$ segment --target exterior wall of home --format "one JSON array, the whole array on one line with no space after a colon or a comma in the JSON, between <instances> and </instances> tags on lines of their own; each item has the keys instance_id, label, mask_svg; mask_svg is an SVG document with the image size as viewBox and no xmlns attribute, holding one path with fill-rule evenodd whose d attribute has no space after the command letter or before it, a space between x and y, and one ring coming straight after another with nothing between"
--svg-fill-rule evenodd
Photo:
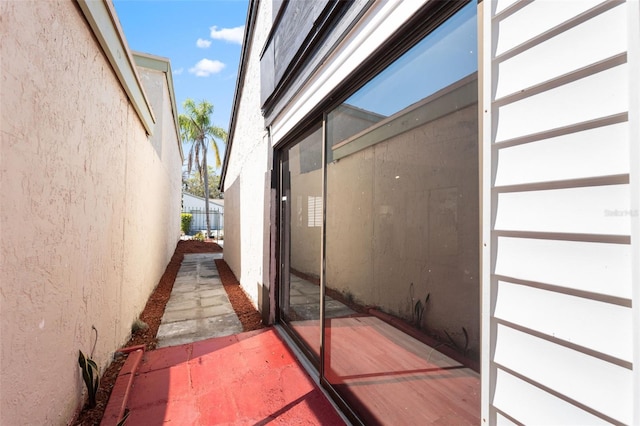
<instances>
[{"instance_id":1,"label":"exterior wall of home","mask_svg":"<svg viewBox=\"0 0 640 426\"><path fill-rule=\"evenodd\" d=\"M204 198L186 193L182 193L182 202L183 210L198 209L204 209L205 205ZM224 205L219 204L221 200L216 201L212 200L209 204L209 209L217 210L224 213Z\"/></svg>"},{"instance_id":2,"label":"exterior wall of home","mask_svg":"<svg viewBox=\"0 0 640 426\"><path fill-rule=\"evenodd\" d=\"M260 81L258 77L260 68L260 52L267 37L272 19L270 1L264 1L259 4L253 39L248 55L244 85L236 112L236 126L229 136L233 143L224 184L225 204L227 213L225 222L224 258L251 299L258 305L262 286L268 284L268 274L263 265L263 260L269 256L269 215L265 213L265 201L270 195L270 174L272 154L260 109Z\"/></svg>"},{"instance_id":3,"label":"exterior wall of home","mask_svg":"<svg viewBox=\"0 0 640 426\"><path fill-rule=\"evenodd\" d=\"M205 230L206 234L206 216L205 211L206 207L204 198L186 193L182 193L182 211L187 213L191 212L193 215L190 228L190 232L195 234L196 233ZM224 209L223 200L211 200L209 203L209 210L210 226L212 231L214 230L218 231L224 229ZM222 234L215 233L216 237Z\"/></svg>"},{"instance_id":4,"label":"exterior wall of home","mask_svg":"<svg viewBox=\"0 0 640 426\"><path fill-rule=\"evenodd\" d=\"M147 192L148 196L141 209L141 216L135 219L139 221L145 214L149 220L144 229L137 224L133 227L149 232L149 236L142 237L142 240L159 248L157 252L159 258L150 261L154 269L160 268L162 273L175 250L177 229L179 234L182 188L181 166L183 162L175 116L178 112L174 110L175 100L173 92L169 90L168 79L172 78L170 72L162 72L139 66L137 69L156 118L154 133L149 137L156 152L156 157L147 149L147 144L140 144L143 153L130 152L130 156L147 160L140 162L144 168L149 167L148 162L152 162L149 187L155 190ZM139 184L142 180L138 179L139 174L135 172L128 180ZM144 186L139 185L133 190L138 194L145 192ZM169 59L157 58L161 62ZM157 275L158 271L154 270L152 275Z\"/></svg>"},{"instance_id":5,"label":"exterior wall of home","mask_svg":"<svg viewBox=\"0 0 640 426\"><path fill-rule=\"evenodd\" d=\"M162 131L155 131L149 138L152 145L156 151L159 158L162 158L163 141L165 137L165 118L169 121L168 126L172 121L172 115L165 117L164 105L165 91L168 90L166 82L166 77L164 72L139 66L138 67L138 73L141 82L145 89L145 92L153 110L158 111L155 115L155 122L156 128ZM170 102L168 107L171 108Z\"/></svg>"},{"instance_id":6,"label":"exterior wall of home","mask_svg":"<svg viewBox=\"0 0 640 426\"><path fill-rule=\"evenodd\" d=\"M12 201L0 203L2 290L0 294L1 324L0 424L7 425L38 424L66 424L80 408L86 393L78 363L78 349L89 355L97 338L93 358L102 369L110 362L114 351L126 342L131 326L166 267L179 236L181 157L176 135L167 130L160 157L76 2L1 2L3 20L1 89L1 199ZM154 111L156 117L168 114L165 85L163 107Z\"/></svg>"},{"instance_id":7,"label":"exterior wall of home","mask_svg":"<svg viewBox=\"0 0 640 426\"><path fill-rule=\"evenodd\" d=\"M637 424L640 420L638 373L638 255L640 237L638 207L638 59L631 46L638 47L638 2L585 2L483 3L483 33L483 206L484 363L483 416L491 423L541 424L545 423L582 424L600 423Z\"/></svg>"},{"instance_id":8,"label":"exterior wall of home","mask_svg":"<svg viewBox=\"0 0 640 426\"><path fill-rule=\"evenodd\" d=\"M478 77L482 96L479 107L481 156L480 161L481 291L482 417L484 424L591 423L636 424L640 422L640 266L640 168L639 116L640 18L638 2L520 2L507 0L479 2L481 66ZM375 2L312 74L305 68L294 80L269 117L272 147L284 142L332 92L392 34L406 22L424 2ZM241 169L252 149L234 147L236 157L228 164L234 175L224 186L235 202L227 204L229 215L237 216L237 233L230 257L237 266L245 261L240 247L243 191L262 179L249 181L249 171ZM292 257L292 266L313 270L301 252ZM350 181L349 189L366 199L369 188ZM350 204L357 198L345 196ZM327 285L332 281L327 270Z\"/></svg>"},{"instance_id":9,"label":"exterior wall of home","mask_svg":"<svg viewBox=\"0 0 640 426\"><path fill-rule=\"evenodd\" d=\"M261 62L262 66L260 77L264 103L261 106L265 109L265 123L269 126L287 106L289 101L316 71L321 71L336 46L340 44L342 35L350 31L351 23L358 19L372 4L367 0L352 0L348 2L340 2L328 5L331 10L315 8L306 8L296 16L296 9L300 10L300 2L290 3L279 21L274 21L275 28L271 38L265 46ZM282 1L274 3L274 20L284 5ZM310 57L306 57L309 45L304 43L314 44L313 53ZM282 70L287 69L284 73L275 74L276 67ZM276 50L285 54L276 58ZM320 19L315 25L308 25L316 19ZM420 6L421 1L413 1L414 5ZM288 78L292 79L286 84L282 85ZM401 2L397 2L391 8L396 7ZM313 2L316 7L321 2ZM340 19L334 19L339 15Z\"/></svg>"},{"instance_id":10,"label":"exterior wall of home","mask_svg":"<svg viewBox=\"0 0 640 426\"><path fill-rule=\"evenodd\" d=\"M320 46L326 57L317 55L309 60L310 67L317 66L318 68L311 76L308 69L301 70L299 75L294 76L291 86L278 101L279 105L268 119L271 126L272 145L276 145L282 141L292 129L299 125L305 116L331 93L371 55L375 52L377 48L395 32L421 8L427 1L381 2L375 2L352 28L350 19L356 19L361 9L364 9L367 2L363 0L357 0L347 12L344 21L339 24L341 30L349 32L342 40L335 39L336 48L329 51L329 46ZM332 33L332 39L341 35Z\"/></svg>"}]
</instances>

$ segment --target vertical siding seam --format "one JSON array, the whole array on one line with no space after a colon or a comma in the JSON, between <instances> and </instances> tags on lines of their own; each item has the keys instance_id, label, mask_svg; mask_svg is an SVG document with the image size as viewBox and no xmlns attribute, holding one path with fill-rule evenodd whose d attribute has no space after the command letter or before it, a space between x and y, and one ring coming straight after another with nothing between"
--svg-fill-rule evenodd
<instances>
[{"instance_id":1,"label":"vertical siding seam","mask_svg":"<svg viewBox=\"0 0 640 426\"><path fill-rule=\"evenodd\" d=\"M633 374L633 391L632 424L640 424L640 260L640 213L640 152L640 17L640 4L637 0L627 2L629 84L629 136L630 182L630 208L636 213L631 215L631 258L636 260L632 262L631 277L633 311L632 340L634 369Z\"/></svg>"},{"instance_id":2,"label":"vertical siding seam","mask_svg":"<svg viewBox=\"0 0 640 426\"><path fill-rule=\"evenodd\" d=\"M495 178L496 168L493 164L493 118L492 109L494 74L493 69L494 65L492 60L495 48L494 27L492 20L492 12L495 2L489 1L483 1L478 6L478 45L479 59L478 74L479 106L478 111L479 117L479 181L480 213L479 217L480 239L480 252L481 316L480 320L481 348L480 354L481 366L481 421L483 425L494 424L496 416L491 408L493 401L496 384L495 368L491 364L495 347L493 343L494 335L491 322L493 302L493 277L495 258L493 251L495 238L492 234L492 226L495 211L492 207L493 201L496 197L491 190Z\"/></svg>"}]
</instances>

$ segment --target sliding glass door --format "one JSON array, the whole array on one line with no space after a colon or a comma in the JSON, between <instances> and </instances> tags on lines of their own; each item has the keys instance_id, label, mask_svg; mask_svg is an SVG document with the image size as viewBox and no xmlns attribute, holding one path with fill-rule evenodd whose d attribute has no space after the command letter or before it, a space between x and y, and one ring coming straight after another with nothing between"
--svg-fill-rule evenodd
<instances>
[{"instance_id":1,"label":"sliding glass door","mask_svg":"<svg viewBox=\"0 0 640 426\"><path fill-rule=\"evenodd\" d=\"M281 160L281 259L279 309L281 320L294 331L295 335L303 344L305 348L317 362L320 356L320 300L321 296L320 277L321 273L322 201L322 136L321 127L316 127L292 146L283 150Z\"/></svg>"},{"instance_id":2,"label":"sliding glass door","mask_svg":"<svg viewBox=\"0 0 640 426\"><path fill-rule=\"evenodd\" d=\"M365 85L325 113L324 120L281 152L281 269L279 309L283 322L316 362L324 385L365 424L480 424L479 351L480 334L479 241L479 179L477 51L477 27L476 4L468 3Z\"/></svg>"}]
</instances>

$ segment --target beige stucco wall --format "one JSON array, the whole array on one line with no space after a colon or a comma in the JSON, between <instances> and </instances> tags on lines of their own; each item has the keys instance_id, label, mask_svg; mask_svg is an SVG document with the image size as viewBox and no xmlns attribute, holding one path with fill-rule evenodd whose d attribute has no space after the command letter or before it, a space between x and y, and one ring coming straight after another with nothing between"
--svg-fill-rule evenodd
<instances>
[{"instance_id":1,"label":"beige stucco wall","mask_svg":"<svg viewBox=\"0 0 640 426\"><path fill-rule=\"evenodd\" d=\"M249 50L243 89L237 106L235 127L230 137L233 141L224 184L225 216L224 258L253 302L257 305L262 285L268 286L269 275L263 263L269 254L269 224L268 203L264 199L269 197L270 180L267 173L271 168L272 153L261 113L260 98L260 52L263 47L271 25L271 2L260 2L252 45Z\"/></svg>"},{"instance_id":2,"label":"beige stucco wall","mask_svg":"<svg viewBox=\"0 0 640 426\"><path fill-rule=\"evenodd\" d=\"M102 369L108 364L114 351L127 341L132 321L136 318L165 268L179 235L180 183L181 160L177 140L166 128L153 131L170 135L162 141L162 157L158 156L129 100L75 2L2 2L1 84L1 113L0 188L0 261L2 276L0 299L1 334L0 425L66 424L80 407L85 392L77 362L78 349L90 353L94 342L93 325L99 332L93 357ZM161 110L153 110L157 118L167 113L165 100Z\"/></svg>"}]
</instances>

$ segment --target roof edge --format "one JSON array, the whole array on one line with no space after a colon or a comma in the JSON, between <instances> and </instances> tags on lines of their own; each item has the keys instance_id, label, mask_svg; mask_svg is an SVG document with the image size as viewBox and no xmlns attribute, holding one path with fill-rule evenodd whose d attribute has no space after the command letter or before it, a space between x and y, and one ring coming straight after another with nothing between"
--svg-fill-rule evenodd
<instances>
[{"instance_id":1,"label":"roof edge","mask_svg":"<svg viewBox=\"0 0 640 426\"><path fill-rule=\"evenodd\" d=\"M96 1L92 0L76 0L90 27L113 69L120 83L149 136L153 133L153 126L156 120L136 70L131 52L128 47L124 34L118 20L116 12L111 0Z\"/></svg>"},{"instance_id":2,"label":"roof edge","mask_svg":"<svg viewBox=\"0 0 640 426\"><path fill-rule=\"evenodd\" d=\"M182 161L184 161L184 156L178 118L178 112L175 95L172 74L171 62L169 58L136 51L132 51L132 55L137 65L143 67L159 71L165 73L171 104L179 151Z\"/></svg>"},{"instance_id":3,"label":"roof edge","mask_svg":"<svg viewBox=\"0 0 640 426\"><path fill-rule=\"evenodd\" d=\"M247 65L249 58L249 52L253 43L253 36L259 4L259 0L250 0L247 11L247 15L241 55L240 59L240 63L230 118L228 135L229 137L226 146L225 154L222 165L220 182L218 188L223 190L231 152L233 143L236 122L235 117L238 109L243 88Z\"/></svg>"},{"instance_id":4,"label":"roof edge","mask_svg":"<svg viewBox=\"0 0 640 426\"><path fill-rule=\"evenodd\" d=\"M203 201L205 201L205 198L191 193L190 192L182 191L182 196L187 195ZM220 205L218 202L222 201L223 205L224 203L224 199L222 198L210 198L209 201L211 203L215 203L219 205Z\"/></svg>"}]
</instances>

